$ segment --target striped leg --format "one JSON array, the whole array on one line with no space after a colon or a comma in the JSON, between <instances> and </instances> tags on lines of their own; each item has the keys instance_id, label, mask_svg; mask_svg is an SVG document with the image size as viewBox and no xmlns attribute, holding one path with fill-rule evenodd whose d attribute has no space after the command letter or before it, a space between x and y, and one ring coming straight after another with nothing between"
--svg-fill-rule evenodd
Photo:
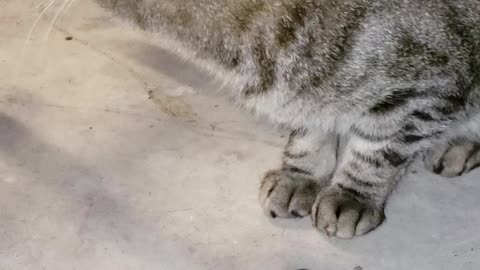
<instances>
[{"instance_id":1,"label":"striped leg","mask_svg":"<svg viewBox=\"0 0 480 270\"><path fill-rule=\"evenodd\" d=\"M330 186L319 193L313 207L312 221L316 228L327 235L342 238L350 238L356 235L362 235L372 230L381 224L384 219L383 207L388 196L401 174L402 169L406 167L409 158L400 153L400 150L387 143L367 142L360 138L353 137L347 145L343 158L333 178Z\"/></svg>"},{"instance_id":2,"label":"striped leg","mask_svg":"<svg viewBox=\"0 0 480 270\"><path fill-rule=\"evenodd\" d=\"M384 206L387 198L404 172L407 166L416 154L432 147L434 143L451 137L449 132L461 123L465 117L465 96L458 92L456 81L452 80L452 84L434 85L429 88L429 95L414 88L399 89L383 96L370 108L362 113L350 126L351 139L346 147L344 156L333 177L331 185L320 192L317 197L312 210L312 218L314 226L322 232L330 236L346 238L365 234L379 226L384 219ZM477 156L470 158L470 164L476 164Z\"/></svg>"},{"instance_id":3,"label":"striped leg","mask_svg":"<svg viewBox=\"0 0 480 270\"><path fill-rule=\"evenodd\" d=\"M289 141L285 148L283 156L283 164L280 169L271 171L266 174L261 183L259 198L265 212L269 217L294 218L307 216L310 212L316 196L323 186L327 186L336 166L336 157L337 139L335 135L305 130L296 130L290 136Z\"/></svg>"},{"instance_id":4,"label":"striped leg","mask_svg":"<svg viewBox=\"0 0 480 270\"><path fill-rule=\"evenodd\" d=\"M388 196L404 172L409 162L418 150L420 145L430 145L429 140L436 141L433 137L423 136L408 137L403 133L397 137L384 141L372 142L364 138L354 137L347 146L344 157L332 180L332 184L319 193L314 204L312 218L315 227L327 235L342 238L348 238L365 234L379 226L385 218L383 209ZM427 163L433 164L434 171L446 177L452 177L469 172L478 167L480 163L480 147L477 143L463 142L445 148L439 147L433 147L428 157ZM440 154L436 153L435 148Z\"/></svg>"},{"instance_id":5,"label":"striped leg","mask_svg":"<svg viewBox=\"0 0 480 270\"><path fill-rule=\"evenodd\" d=\"M323 190L318 194L312 210L312 220L315 227L326 235L342 238L348 238L365 234L379 226L384 221L384 205L389 195L413 158L416 153L434 140L435 136L439 134L438 130L429 129L427 134L424 130L415 128L413 122L406 122L404 129L397 130L389 134L395 128L373 128L374 124L389 125L389 121L382 122L372 122L366 125L351 128L351 138L347 145L342 159L333 177L331 185Z\"/></svg>"}]
</instances>

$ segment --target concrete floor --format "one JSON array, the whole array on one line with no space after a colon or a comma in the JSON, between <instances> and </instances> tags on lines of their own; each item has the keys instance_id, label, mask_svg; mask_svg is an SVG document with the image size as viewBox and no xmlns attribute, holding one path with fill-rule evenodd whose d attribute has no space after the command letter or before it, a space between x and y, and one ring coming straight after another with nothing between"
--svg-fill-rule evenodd
<instances>
[{"instance_id":1,"label":"concrete floor","mask_svg":"<svg viewBox=\"0 0 480 270\"><path fill-rule=\"evenodd\" d=\"M128 269L193 270L207 269L224 270L294 270L302 268L313 270L464 269L480 269L480 185L478 171L459 179L447 180L416 169L399 185L387 208L388 221L374 233L351 241L329 240L312 229L309 220L270 220L264 217L257 202L257 185L263 172L278 165L284 138L235 108L224 98L212 94L216 88L204 74L157 46L154 38L121 24L87 0L77 1L67 14L60 15L49 36L50 19L55 15L53 9L40 21L27 42L25 38L39 13L40 0L0 0L0 270Z\"/></svg>"}]
</instances>

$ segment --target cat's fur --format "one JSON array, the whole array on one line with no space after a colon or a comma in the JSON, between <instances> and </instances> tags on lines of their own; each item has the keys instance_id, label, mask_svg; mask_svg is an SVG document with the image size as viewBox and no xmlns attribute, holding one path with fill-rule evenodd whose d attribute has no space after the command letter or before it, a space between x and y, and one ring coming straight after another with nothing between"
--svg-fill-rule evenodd
<instances>
[{"instance_id":1,"label":"cat's fur","mask_svg":"<svg viewBox=\"0 0 480 270\"><path fill-rule=\"evenodd\" d=\"M429 153L427 163L433 171L453 177L474 168L480 162L480 154L477 143L468 143L478 139L480 122L480 0L97 0L100 4L133 21L146 30L166 32L197 53L198 58L214 60L226 74L233 74L234 97L255 113L267 117L273 122L288 127L293 131L284 153L282 168L268 173L261 183L260 200L266 213L273 217L301 217L311 213L314 226L328 235L347 238L367 233L378 226L384 219L383 209L388 196L414 156L419 153ZM342 158L337 161L338 135L349 137Z\"/></svg>"}]
</instances>

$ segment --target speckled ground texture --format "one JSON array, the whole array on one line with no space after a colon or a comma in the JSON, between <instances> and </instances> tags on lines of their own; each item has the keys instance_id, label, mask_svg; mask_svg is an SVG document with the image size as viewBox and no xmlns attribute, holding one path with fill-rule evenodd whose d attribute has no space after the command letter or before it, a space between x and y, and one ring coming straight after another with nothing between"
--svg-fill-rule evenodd
<instances>
[{"instance_id":1,"label":"speckled ground texture","mask_svg":"<svg viewBox=\"0 0 480 270\"><path fill-rule=\"evenodd\" d=\"M257 202L259 179L265 171L278 165L284 139L280 133L237 109L224 97L215 93L218 88L207 75L158 46L157 38L121 24L88 0L76 0L68 12L59 14L55 26L50 24L63 0L58 0L27 38L29 32L41 10L43 0L0 0L0 270L130 269L189 270L297 270L379 270L398 269L441 270L480 269L480 171L455 179L446 179L428 174L418 164L395 191L387 207L388 222L369 235L351 241L328 239L312 229L309 220L270 220L264 217Z\"/></svg>"}]
</instances>

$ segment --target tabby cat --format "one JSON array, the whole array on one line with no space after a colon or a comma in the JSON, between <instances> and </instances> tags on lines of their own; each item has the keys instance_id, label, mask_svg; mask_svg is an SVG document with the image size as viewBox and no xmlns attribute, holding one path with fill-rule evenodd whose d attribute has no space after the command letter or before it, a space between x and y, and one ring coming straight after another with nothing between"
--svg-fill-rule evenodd
<instances>
[{"instance_id":1,"label":"tabby cat","mask_svg":"<svg viewBox=\"0 0 480 270\"><path fill-rule=\"evenodd\" d=\"M314 227L329 236L348 238L365 234L379 226L384 219L384 208L387 198L414 158L419 155L425 156L427 167L439 174L450 177L468 172L480 164L479 130L480 122L480 0L96 0L102 6L134 22L145 30L167 34L194 52L198 58L215 62L218 75L233 86L232 96L250 111L292 131L284 151L282 168L267 173L261 182L259 198L265 213L272 218L296 218L311 215ZM341 157L338 152L340 139L345 142Z\"/></svg>"}]
</instances>

